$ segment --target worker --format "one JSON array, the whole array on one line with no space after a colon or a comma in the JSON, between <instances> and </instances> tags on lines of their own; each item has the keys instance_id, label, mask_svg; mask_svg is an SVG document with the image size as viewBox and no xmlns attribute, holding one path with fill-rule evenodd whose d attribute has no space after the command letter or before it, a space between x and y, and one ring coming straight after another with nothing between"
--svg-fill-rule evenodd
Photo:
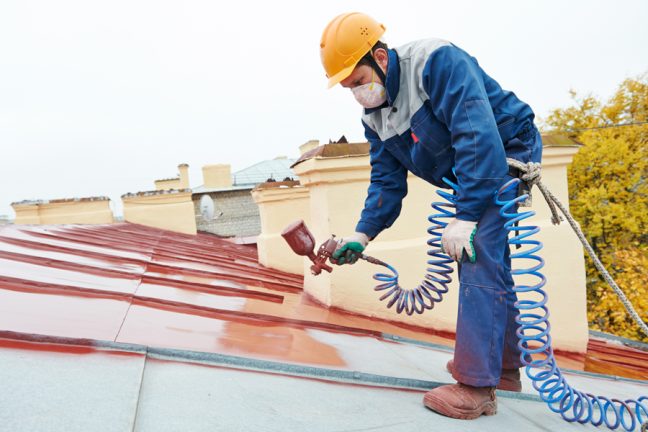
<instances>
[{"instance_id":1,"label":"worker","mask_svg":"<svg viewBox=\"0 0 648 432\"><path fill-rule=\"evenodd\" d=\"M424 395L424 406L452 418L469 419L497 413L496 388L517 391L521 389L519 369L522 364L518 347L515 301L507 234L493 195L499 187L521 173L507 167L507 156L523 162L540 162L542 145L531 108L513 93L505 90L483 70L476 60L456 45L441 39L429 39L412 42L397 48L390 48L381 40L386 27L364 13L345 13L334 18L324 30L320 45L321 58L330 87L338 84L350 90L358 103L364 107L362 122L370 148L371 175L366 200L354 233L342 239L332 258L335 264L353 264L369 242L394 223L400 213L402 201L407 193L408 171L438 187L448 187L442 180L444 176L459 185L456 195L456 217L450 220L442 234L442 250L458 263L459 283L459 301L454 358L446 366L458 384L442 385ZM502 198L513 199L517 192L513 189Z\"/></svg>"}]
</instances>

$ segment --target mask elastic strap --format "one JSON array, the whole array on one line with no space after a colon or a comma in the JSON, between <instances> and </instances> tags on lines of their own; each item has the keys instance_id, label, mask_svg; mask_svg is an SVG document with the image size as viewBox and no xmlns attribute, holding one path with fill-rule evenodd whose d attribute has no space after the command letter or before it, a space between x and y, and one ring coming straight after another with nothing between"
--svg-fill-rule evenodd
<instances>
[{"instance_id":1,"label":"mask elastic strap","mask_svg":"<svg viewBox=\"0 0 648 432\"><path fill-rule=\"evenodd\" d=\"M386 76L385 74L376 61L373 56L371 51L370 51L364 56L366 57L368 61L370 66L376 73L380 79L383 85L386 86Z\"/></svg>"}]
</instances>

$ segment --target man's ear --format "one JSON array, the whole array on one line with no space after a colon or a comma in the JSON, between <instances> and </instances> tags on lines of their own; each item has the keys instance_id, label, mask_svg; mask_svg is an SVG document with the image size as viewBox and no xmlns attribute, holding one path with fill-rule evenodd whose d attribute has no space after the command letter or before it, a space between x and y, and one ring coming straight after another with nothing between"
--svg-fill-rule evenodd
<instances>
[{"instance_id":1,"label":"man's ear","mask_svg":"<svg viewBox=\"0 0 648 432\"><path fill-rule=\"evenodd\" d=\"M377 48L373 53L374 58L379 66L386 72L387 68L388 60L388 54L386 50L382 48Z\"/></svg>"}]
</instances>

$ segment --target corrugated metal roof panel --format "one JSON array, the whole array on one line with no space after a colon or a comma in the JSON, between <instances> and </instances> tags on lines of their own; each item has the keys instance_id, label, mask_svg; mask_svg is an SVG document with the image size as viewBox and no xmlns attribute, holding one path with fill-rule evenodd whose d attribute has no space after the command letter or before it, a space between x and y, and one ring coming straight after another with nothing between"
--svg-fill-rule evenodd
<instances>
[{"instance_id":1,"label":"corrugated metal roof panel","mask_svg":"<svg viewBox=\"0 0 648 432\"><path fill-rule=\"evenodd\" d=\"M120 414L133 408L131 425L124 414L117 423L125 428L102 429L85 419L63 416L61 422L50 422L42 410L23 424L16 416L26 415L27 409L0 410L0 424L19 425L11 431L39 430L39 424L58 430L166 430L160 419L173 404L185 430L221 430L267 424L271 419L252 407L264 406L271 412L291 412L317 404L318 411L302 418L309 430L329 430L341 426L388 424L387 406L400 407L412 420L390 426L394 431L430 423L454 429L479 425L482 431L514 424L525 431L570 428L538 401L528 380L524 379L522 401L501 397L499 415L469 424L440 417L421 408L421 390L451 380L444 363L451 357L452 338L422 328L372 319L322 307L303 295L301 277L265 268L258 263L255 250L207 235L192 236L126 223L96 226L0 226L0 362L13 365L9 377L1 374L9 369L0 367L0 379L13 390L0 393L0 405L20 404L43 408L47 399L62 397L87 381L102 383L104 360L91 360L96 347L145 355L148 374L140 361L141 375L129 372L127 381L115 376L110 385L88 388L116 402L144 376L136 411L131 404L108 403ZM648 379L648 352L593 337L596 356L583 359L559 356L561 367L581 369L593 358L599 371ZM648 383L574 371L564 373L581 389L627 398L647 393ZM93 410L98 399L86 396L68 400L82 416ZM339 424L335 419L336 399L325 396L340 393L350 408L348 418ZM76 380L57 368L61 355L80 372ZM289 419L276 424L283 430L304 430L302 422ZM32 392L45 377L55 383L41 394ZM180 365L169 367L150 358L172 360ZM196 362L225 369L199 368L187 364ZM221 418L215 412L214 403L227 411ZM105 422L104 411L98 411L95 422ZM258 370L265 374L236 371L230 368ZM54 410L65 410L64 404L53 403ZM281 389L274 398L268 396L278 385ZM395 391L374 386L408 389ZM247 382L245 389L233 383Z\"/></svg>"}]
</instances>

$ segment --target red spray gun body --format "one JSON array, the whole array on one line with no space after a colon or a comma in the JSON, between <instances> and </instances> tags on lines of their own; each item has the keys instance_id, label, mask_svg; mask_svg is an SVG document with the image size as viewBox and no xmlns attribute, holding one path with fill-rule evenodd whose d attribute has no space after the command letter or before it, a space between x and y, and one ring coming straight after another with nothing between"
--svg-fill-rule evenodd
<instances>
[{"instance_id":1,"label":"red spray gun body","mask_svg":"<svg viewBox=\"0 0 648 432\"><path fill-rule=\"evenodd\" d=\"M316 256L314 252L315 246L315 239L302 220L293 223L284 229L281 235L286 241L294 252L301 256L306 256L314 263L311 267L311 271L313 275L319 275L323 269L330 273L332 269L326 262L332 255L335 251L339 243L336 239L334 235L326 241L320 245ZM381 261L363 254L359 257L372 263L380 265L386 265Z\"/></svg>"},{"instance_id":2,"label":"red spray gun body","mask_svg":"<svg viewBox=\"0 0 648 432\"><path fill-rule=\"evenodd\" d=\"M330 273L333 269L325 263L331 256L337 247L338 243L334 235L321 245L316 256L314 253L315 245L315 239L302 220L290 224L281 234L294 252L301 256L306 256L314 263L311 267L311 271L313 275L319 275L323 269Z\"/></svg>"}]
</instances>

